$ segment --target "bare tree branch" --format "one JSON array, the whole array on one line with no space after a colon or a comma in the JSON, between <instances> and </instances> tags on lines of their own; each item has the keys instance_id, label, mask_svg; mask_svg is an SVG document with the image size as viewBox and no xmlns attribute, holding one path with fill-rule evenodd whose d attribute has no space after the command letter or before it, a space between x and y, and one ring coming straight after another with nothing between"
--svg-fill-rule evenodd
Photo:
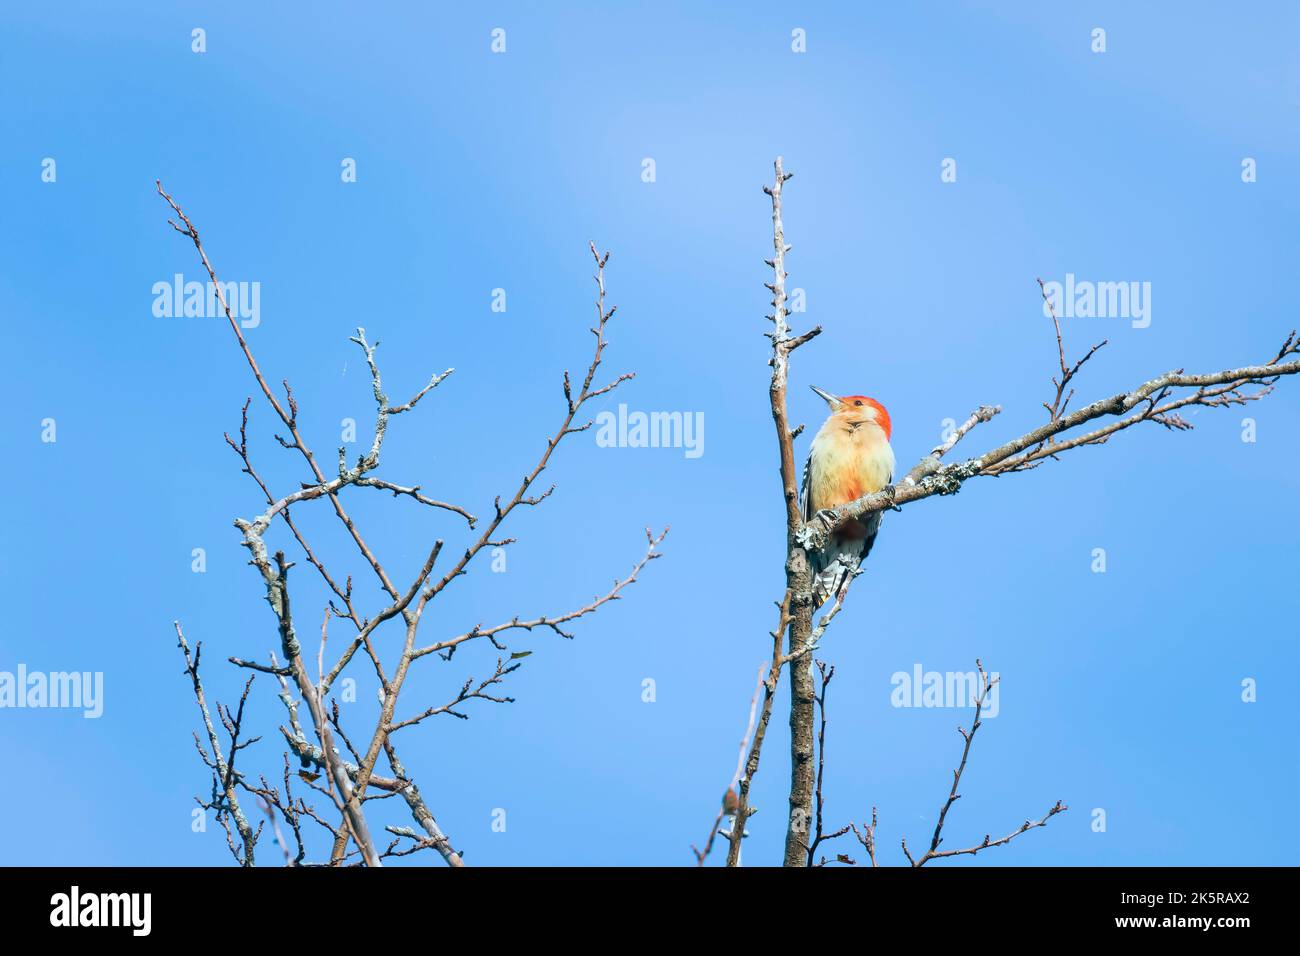
<instances>
[{"instance_id":1,"label":"bare tree branch","mask_svg":"<svg viewBox=\"0 0 1300 956\"><path fill-rule=\"evenodd\" d=\"M824 805L823 790L825 755L825 734L827 722L825 704L828 687L835 673L834 666L821 661L815 661L819 676L820 693L816 696L818 719L816 788L815 793L815 829L812 840L807 845L807 864L810 868L816 864L816 851L821 843L838 838L848 832L851 827L847 825L831 833L823 832L823 809Z\"/></svg>"},{"instance_id":2,"label":"bare tree branch","mask_svg":"<svg viewBox=\"0 0 1300 956\"><path fill-rule=\"evenodd\" d=\"M1042 280L1039 288L1052 321L1057 346L1052 398L1043 403L1049 421L976 457L945 464L945 457L980 424L989 422L1002 411L999 405L981 405L893 485L817 515L805 523L800 515L793 441L805 428L789 424L786 399L791 352L820 334L820 326L798 335L791 332L786 308L785 257L791 248L785 240L782 206L783 185L790 178L778 156L773 184L764 188L772 203L774 256L766 261L774 276L766 286L772 294L770 404L777 435L783 498L787 520L786 587L781 600L773 654L758 720L736 796L736 820L729 837L728 866L737 866L745 821L755 811L748 805L750 788L759 767L762 748L782 665L791 665L791 753L790 812L784 858L786 866L804 866L815 862L802 826L810 819L814 799L819 800L812 761L815 694L811 672L811 653L842 608L842 595L813 627L808 553L826 547L832 533L851 520L933 496L955 494L971 477L1001 475L1031 469L1074 448L1105 443L1113 434L1146 421L1174 431L1190 430L1192 424L1178 413L1185 408L1242 406L1266 396L1281 377L1300 373L1300 361L1286 361L1300 353L1300 341L1293 330L1267 362L1196 375L1176 368L1125 391L1080 407L1074 402L1076 377L1108 342L1100 341L1072 363L1067 357L1060 321ZM1066 809L1059 803L1046 816L995 842L989 836L981 846L945 852L935 842L919 862L1002 844ZM876 814L873 807L872 824L851 828L876 866ZM710 844L695 854L701 864ZM782 641L788 632L788 649L782 653ZM955 781L949 804L957 798Z\"/></svg>"},{"instance_id":3,"label":"bare tree branch","mask_svg":"<svg viewBox=\"0 0 1300 956\"><path fill-rule=\"evenodd\" d=\"M949 850L940 850L942 835L948 812L961 795L958 791L962 775L966 768L975 734L982 725L980 718L987 698L998 678L992 678L983 670L982 661L976 660L980 684L980 690L975 700L975 714L970 731L957 727L965 742L959 766L953 771L952 786L939 814L929 848L918 858L913 858L904 839L900 842L904 853L912 867L921 867L931 860L966 854L973 855L984 849L1005 844L1015 837L1031 829L1044 826L1050 818L1067 809L1059 800L1040 820L1026 822L1017 830L997 840L993 840L986 834L982 843L961 849Z\"/></svg>"},{"instance_id":4,"label":"bare tree branch","mask_svg":"<svg viewBox=\"0 0 1300 956\"><path fill-rule=\"evenodd\" d=\"M486 638L499 650L507 650L506 646L496 641L496 635L509 630L520 629L528 631L540 627L548 628L564 638L572 639L574 635L564 630L561 625L593 613L606 603L620 599L622 591L635 582L642 569L651 561L661 556L657 549L670 529L666 529L656 537L646 528L647 547L646 552L625 577L615 581L610 590L580 608L550 617L544 615L530 620L522 620L516 616L510 621L487 627L477 625L469 631L456 636L412 651L412 657L417 658L433 653L451 652L460 645L477 638Z\"/></svg>"},{"instance_id":5,"label":"bare tree branch","mask_svg":"<svg viewBox=\"0 0 1300 956\"><path fill-rule=\"evenodd\" d=\"M867 853L872 867L878 867L876 855L876 834L878 827L878 821L877 808L873 806L871 823L863 825L863 830L859 831L855 823L850 823L850 828Z\"/></svg>"},{"instance_id":6,"label":"bare tree branch","mask_svg":"<svg viewBox=\"0 0 1300 956\"><path fill-rule=\"evenodd\" d=\"M447 703L429 708L416 716L389 724L385 730L390 734L397 730L417 724L429 717L444 713L462 719L468 719L468 715L455 709L459 704L472 699L480 699L496 703L514 703L514 697L499 697L484 692L487 688L500 683L508 675L519 668L521 664L508 662L498 657L494 673L474 686L473 678L467 679L454 699Z\"/></svg>"},{"instance_id":7,"label":"bare tree branch","mask_svg":"<svg viewBox=\"0 0 1300 956\"><path fill-rule=\"evenodd\" d=\"M242 809L236 793L233 766L237 746L238 724L234 725L229 762L223 752L208 707L199 672L202 642L196 644L192 658L179 621L174 621L173 625L186 663L186 672L191 678L194 694L208 738L212 757L207 756L200 744L199 750L206 764L214 770L213 799L207 803L200 802L201 807L215 810L218 821L226 830L231 851L237 862L246 867L255 866L255 850L257 836ZM228 814L233 818L242 842L242 856L233 843L224 817ZM243 701L247 695L247 686L239 708L239 714L242 721Z\"/></svg>"},{"instance_id":8,"label":"bare tree branch","mask_svg":"<svg viewBox=\"0 0 1300 956\"><path fill-rule=\"evenodd\" d=\"M759 665L755 690L751 698L747 725L741 741L736 768L722 801L721 806L711 828L703 850L698 849L693 843L691 848L696 857L697 866L702 866L712 850L713 844L725 817L735 817L739 806L739 798L737 790L744 768L745 759L754 729L758 697L764 686L764 672L768 665L765 661Z\"/></svg>"},{"instance_id":9,"label":"bare tree branch","mask_svg":"<svg viewBox=\"0 0 1300 956\"><path fill-rule=\"evenodd\" d=\"M799 541L808 549L823 548L831 532L846 521L936 495L955 494L966 480L979 475L998 475L1029 469L1072 448L1103 443L1117 432L1149 420L1180 431L1191 426L1169 414L1187 406L1221 407L1253 401L1265 396L1279 377L1300 373L1300 361L1282 362L1283 358L1300 353L1300 342L1293 331L1273 358L1266 363L1201 374L1187 374L1177 369L1155 377L1130 390L1099 400L1065 414L1056 414L1045 424L965 462L940 466L937 459L924 459L902 482L815 516L798 534ZM1082 435L1055 442L1054 437L1104 417L1118 417L1118 421ZM1167 398L1175 389L1195 389L1188 394ZM1255 385L1260 390L1248 395L1241 394L1242 389Z\"/></svg>"},{"instance_id":10,"label":"bare tree branch","mask_svg":"<svg viewBox=\"0 0 1300 956\"><path fill-rule=\"evenodd\" d=\"M647 552L628 575L590 603L568 613L482 627L432 645L418 646L417 630L430 601L459 576L482 549L512 543L497 531L516 508L538 506L555 488L534 493L533 488L562 439L592 427L575 419L582 407L633 377L625 373L600 386L595 381L606 344L607 326L617 310L605 306L605 267L610 256L589 245L596 267L596 317L593 355L579 386L564 373L565 416L538 461L506 503L498 496L486 528L437 581L429 580L444 543L438 539L409 586L399 588L342 505L341 493L352 486L384 491L463 518L472 530L478 521L466 508L425 495L419 484L398 482L376 476L391 418L412 410L453 371L436 374L405 404L390 405L377 359L378 341L372 342L360 326L351 340L364 352L377 412L370 447L351 464L340 447L336 474L326 476L299 429L299 405L287 380L281 398L263 374L231 310L193 222L157 182L157 191L180 220L168 222L193 243L251 373L288 436L276 435L282 447L299 453L313 476L290 493L277 496L252 464L247 433L249 402L244 403L238 440L225 436L265 498L266 509L254 518L236 520L276 618L283 663L273 654L269 665L231 656L236 666L276 676L290 725L281 729L290 751L306 766L325 773L298 772L308 787L328 797L342 817L335 827L290 791L287 762L283 795L263 778L258 786L234 767L236 753L258 739L242 740L241 725L251 677L236 713L218 708L218 717L231 735L228 757L217 743L197 676L198 653L192 664L192 675L214 753L212 757L195 736L201 758L214 774L214 805L235 858L251 866L257 836L237 808L236 787L254 794L289 865L306 865L301 822L314 819L334 841L328 865L381 865L382 859L432 848L451 866L464 865L402 765L390 738L393 732L443 712L465 718L458 705L473 699L504 703L513 700L494 690L529 651L498 658L494 672L482 680L466 679L451 701L400 721L393 712L413 661L438 650L447 661L460 644L482 637L502 649L499 633L544 627L571 638L562 626L615 600L657 553L667 529L657 537L647 530ZM369 565L390 603L366 618L356 610L351 576L341 584L306 540L289 509L327 498L365 562ZM273 553L264 539L279 515L333 596L324 614L314 680L309 677L291 609L288 571L293 565L280 550ZM379 682L381 715L365 746L355 746L344 729L337 701L327 710L326 696L359 649L366 652ZM374 844L363 806L400 793L424 835L405 827L385 827L400 838L384 850ZM372 640L381 624L400 618L406 634L394 672L389 677ZM355 630L328 671L324 660L331 616L348 621ZM294 692L307 703L317 744L310 741L299 719ZM379 753L385 753L394 777L375 773ZM246 849L240 851L227 817L232 817ZM339 740L353 758L346 761L333 741ZM397 843L407 835L417 843L398 849Z\"/></svg>"}]
</instances>

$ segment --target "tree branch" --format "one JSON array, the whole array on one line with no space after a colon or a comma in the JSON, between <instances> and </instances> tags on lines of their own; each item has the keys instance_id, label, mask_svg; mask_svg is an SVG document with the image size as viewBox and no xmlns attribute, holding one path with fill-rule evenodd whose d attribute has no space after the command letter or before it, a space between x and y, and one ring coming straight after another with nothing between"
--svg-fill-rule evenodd
<instances>
[{"instance_id":1,"label":"tree branch","mask_svg":"<svg viewBox=\"0 0 1300 956\"><path fill-rule=\"evenodd\" d=\"M984 849L1005 844L1015 837L1031 829L1044 826L1051 817L1069 808L1058 801L1039 821L1027 821L1016 831L995 841L986 834L981 844L957 850L940 850L943 829L947 815L952 806L961 796L958 790L962 776L966 768L975 734L982 725L980 718L984 705L993 686L1000 679L991 677L983 670L982 661L976 660L980 684L980 691L975 700L975 716L969 732L959 726L958 730L965 742L959 766L953 771L952 786L940 812L929 847L921 857L914 859L907 847L905 838L901 843L904 854L912 866L919 868L931 860L966 854L973 855Z\"/></svg>"},{"instance_id":2,"label":"tree branch","mask_svg":"<svg viewBox=\"0 0 1300 956\"><path fill-rule=\"evenodd\" d=\"M923 460L902 482L839 507L818 513L797 535L805 548L823 548L833 530L849 520L933 496L955 494L968 479L979 475L994 476L1033 468L1045 458L1054 458L1071 448L1103 443L1116 433L1147 420L1182 430L1191 425L1168 417L1171 411L1193 405L1220 407L1262 399L1279 377L1300 373L1300 361L1282 362L1283 357L1300 353L1300 343L1292 332L1270 362L1201 374L1187 374L1177 369L1155 377L1126 392L1119 393L1053 418L1047 423L965 462L942 466ZM1059 435L1106 416L1120 419L1094 431L1059 442L1049 441ZM1173 389L1192 388L1192 393L1164 400ZM1256 394L1240 395L1240 390L1251 385L1262 386Z\"/></svg>"},{"instance_id":3,"label":"tree branch","mask_svg":"<svg viewBox=\"0 0 1300 956\"><path fill-rule=\"evenodd\" d=\"M235 756L238 749L238 720L233 725L229 762L223 752L207 704L204 690L199 674L201 643L196 644L193 658L179 621L174 621L173 625L186 663L186 672L191 678L194 694L208 738L211 754L210 759L200 744L199 751L206 764L214 770L213 799L207 803L200 802L200 806L216 810L218 821L226 828L225 815L229 814L233 818L243 846L242 856L231 841L231 850L237 862L246 867L255 866L255 849L258 838L241 807L235 788L236 779L233 768ZM239 720L242 720L243 707L248 691L247 685L239 709ZM228 843L230 835L227 827Z\"/></svg>"},{"instance_id":4,"label":"tree branch","mask_svg":"<svg viewBox=\"0 0 1300 956\"><path fill-rule=\"evenodd\" d=\"M713 845L725 817L731 816L733 832L739 803L739 797L736 790L744 770L745 760L754 728L758 697L764 686L764 672L767 666L767 661L759 664L755 690L751 698L747 725L740 744L737 765L730 783L724 795L720 808L711 828L703 850L698 849L693 843L691 848L696 857L697 866L702 866L712 850Z\"/></svg>"}]
</instances>

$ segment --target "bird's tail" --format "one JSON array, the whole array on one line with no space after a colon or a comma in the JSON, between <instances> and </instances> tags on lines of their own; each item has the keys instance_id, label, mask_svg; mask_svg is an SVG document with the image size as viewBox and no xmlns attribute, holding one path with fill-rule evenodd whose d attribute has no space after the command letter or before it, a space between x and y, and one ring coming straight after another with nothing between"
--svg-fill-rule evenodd
<instances>
[{"instance_id":1,"label":"bird's tail","mask_svg":"<svg viewBox=\"0 0 1300 956\"><path fill-rule=\"evenodd\" d=\"M810 554L813 575L812 596L814 611L841 593L853 578L870 546L861 539L832 541L824 550Z\"/></svg>"},{"instance_id":2,"label":"bird's tail","mask_svg":"<svg viewBox=\"0 0 1300 956\"><path fill-rule=\"evenodd\" d=\"M871 514L864 523L852 527L851 533L837 533L824 550L809 554L813 576L812 597L814 610L844 593L872 549L882 521L882 516L879 512Z\"/></svg>"}]
</instances>

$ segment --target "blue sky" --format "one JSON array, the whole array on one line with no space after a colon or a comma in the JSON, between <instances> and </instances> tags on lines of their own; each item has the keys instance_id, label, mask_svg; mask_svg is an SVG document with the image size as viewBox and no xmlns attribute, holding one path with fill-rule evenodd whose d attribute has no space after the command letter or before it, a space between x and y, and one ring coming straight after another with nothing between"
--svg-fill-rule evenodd
<instances>
[{"instance_id":1,"label":"blue sky","mask_svg":"<svg viewBox=\"0 0 1300 956\"><path fill-rule=\"evenodd\" d=\"M329 460L345 416L367 423L374 408L351 333L365 325L394 398L450 365L457 373L390 431L380 474L484 513L533 463L563 413L560 373L586 364L593 289L587 239L613 250L607 280L617 316L604 370L639 373L610 406L704 414L705 450L600 448L589 434L563 447L551 472L556 495L512 522L506 574L482 564L441 598L423 627L428 635L581 605L637 559L645 526L673 526L663 552L621 602L576 626L572 643L538 630L509 642L532 653L507 689L518 701L404 731L402 756L469 864L690 864L729 778L782 581L783 516L767 399L765 322L771 159L786 157L790 280L826 333L795 356L790 414L815 428L825 409L806 386L873 395L890 408L899 463L907 467L981 402L1005 407L962 446L970 454L1040 423L1056 352L1034 277L1151 282L1151 325L1078 317L1063 328L1073 350L1110 338L1078 383L1081 400L1108 395L1175 366L1203 372L1267 359L1297 321L1289 286L1297 253L1300 67L1291 5L1129 4L723 4L371 5L316 3L311 9L244 3L5 5L0 73L5 129L0 157L0 306L8 334L0 385L9 491L0 572L6 610L0 669L103 671L104 716L90 721L74 710L0 710L2 863L219 864L229 860L219 828L191 832L192 797L208 788L189 735L199 724L170 623L205 643L209 696L232 701L243 678L223 657L262 657L276 646L272 620L231 521L260 511L260 496L222 440L254 386L223 320L153 316L153 283L200 276L193 248L167 226L157 177L192 214L222 280L261 283L261 323L248 338L269 379L293 383L307 439ZM947 831L950 847L1009 830L1063 798L1070 811L976 864L1278 864L1294 862L1296 746L1290 723L1299 659L1293 615L1299 383L1285 382L1264 403L1192 414L1193 433L1135 430L1024 475L972 481L961 494L889 513L869 566L821 649L833 664L825 814L834 827L879 808L881 862L902 863L897 841L924 842L947 788L969 709L891 707L892 673L972 670L976 656L1002 675L1000 714L985 724ZM435 536L462 547L463 527L405 501L354 489L346 503L395 576L410 579ZM747 861L779 861L788 765L783 693L756 786ZM439 702L496 658L473 646L448 663L426 658L403 694L410 711ZM250 428L256 463L282 494L305 478L255 401ZM334 523L318 510L297 512L372 611L380 598ZM281 706L260 677L248 718L266 738L241 759L275 774ZM326 598L304 567L295 600L310 634ZM373 690L367 690L344 714L359 735L374 720ZM357 182L340 182L343 158L356 159ZM944 158L957 160L957 182L939 181ZM494 27L506 29L506 53L489 50ZM791 52L792 29L806 30L807 53ZM207 52L191 52L193 28L206 29ZM1091 52L1093 28L1106 29L1106 52Z\"/></svg>"}]
</instances>

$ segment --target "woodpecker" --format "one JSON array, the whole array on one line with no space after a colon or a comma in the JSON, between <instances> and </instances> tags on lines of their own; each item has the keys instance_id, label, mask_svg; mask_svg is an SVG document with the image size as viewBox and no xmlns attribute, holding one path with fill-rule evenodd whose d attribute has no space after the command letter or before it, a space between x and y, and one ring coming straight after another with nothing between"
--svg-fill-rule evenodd
<instances>
[{"instance_id":1,"label":"woodpecker","mask_svg":"<svg viewBox=\"0 0 1300 956\"><path fill-rule=\"evenodd\" d=\"M819 511L834 508L885 488L892 480L896 460L890 444L891 420L884 406L874 399L860 395L838 397L814 386L812 390L828 404L831 413L813 440L804 473L802 489L804 521L810 521ZM881 523L881 512L875 512L861 520L853 520L835 531L824 550L808 554L813 572L813 598L814 608L843 593L873 545Z\"/></svg>"}]
</instances>

